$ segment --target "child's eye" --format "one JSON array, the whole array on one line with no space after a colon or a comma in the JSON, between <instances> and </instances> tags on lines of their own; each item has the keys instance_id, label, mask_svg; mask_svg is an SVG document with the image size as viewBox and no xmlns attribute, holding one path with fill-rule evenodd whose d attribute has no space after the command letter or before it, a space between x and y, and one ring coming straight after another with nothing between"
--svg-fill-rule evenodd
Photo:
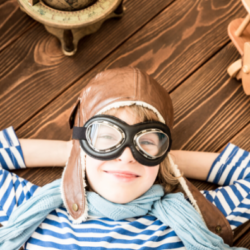
<instances>
[{"instance_id":1,"label":"child's eye","mask_svg":"<svg viewBox=\"0 0 250 250\"><path fill-rule=\"evenodd\" d=\"M99 135L98 138L101 139L114 140L116 140L114 136L112 135L105 134L107 135L103 134L105 135Z\"/></svg>"},{"instance_id":2,"label":"child's eye","mask_svg":"<svg viewBox=\"0 0 250 250\"><path fill-rule=\"evenodd\" d=\"M149 141L140 141L140 144L143 145L155 145L153 142Z\"/></svg>"}]
</instances>

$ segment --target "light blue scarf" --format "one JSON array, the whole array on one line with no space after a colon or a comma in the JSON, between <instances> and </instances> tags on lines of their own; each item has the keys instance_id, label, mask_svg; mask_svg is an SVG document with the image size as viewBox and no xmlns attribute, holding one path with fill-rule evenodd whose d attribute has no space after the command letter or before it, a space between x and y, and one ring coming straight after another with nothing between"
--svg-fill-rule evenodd
<instances>
[{"instance_id":1,"label":"light blue scarf","mask_svg":"<svg viewBox=\"0 0 250 250\"><path fill-rule=\"evenodd\" d=\"M110 202L93 192L87 192L87 199L89 210L89 215L101 217L107 217L114 220L120 220L133 217L142 216L148 214L153 215L172 228L183 242L185 246L188 250L227 250L231 249L244 250L248 250L245 248L230 247L223 242L222 238L208 230L200 215L184 197L182 193L164 195L163 188L159 185L154 185L146 193L137 199L125 204L117 204ZM17 208L12 214L6 226L0 229L0 249L17 250L25 243L36 229L43 221L49 213L63 204L60 190L61 178L39 189L37 194Z\"/></svg>"}]
</instances>

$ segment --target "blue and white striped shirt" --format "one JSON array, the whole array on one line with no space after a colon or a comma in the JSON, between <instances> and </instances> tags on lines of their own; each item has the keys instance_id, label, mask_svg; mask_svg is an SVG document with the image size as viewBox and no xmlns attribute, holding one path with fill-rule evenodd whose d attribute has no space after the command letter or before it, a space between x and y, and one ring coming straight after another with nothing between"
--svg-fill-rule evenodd
<instances>
[{"instance_id":1,"label":"blue and white striped shirt","mask_svg":"<svg viewBox=\"0 0 250 250\"><path fill-rule=\"evenodd\" d=\"M36 230L25 244L24 249L46 250L65 249L150 249L186 249L182 242L172 229L154 217L148 215L136 218L116 221L106 218L90 218L84 223L77 225L71 223L65 208L63 206L50 213L40 226ZM205 191L201 191L206 198L219 208L229 221L232 229L234 229L250 219L250 154L243 150L232 144L228 144L227 146L214 162L207 177L207 181L218 184L223 186L215 190ZM0 132L0 223L4 226L7 222L9 217L14 209L35 194L39 187L27 181L8 171L7 170L25 168L25 165L21 148L12 126Z\"/></svg>"}]
</instances>

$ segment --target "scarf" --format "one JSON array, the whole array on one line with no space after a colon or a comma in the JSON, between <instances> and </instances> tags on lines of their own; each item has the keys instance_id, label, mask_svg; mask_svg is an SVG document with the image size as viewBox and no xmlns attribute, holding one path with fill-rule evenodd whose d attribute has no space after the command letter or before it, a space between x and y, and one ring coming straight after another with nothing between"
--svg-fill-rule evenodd
<instances>
[{"instance_id":1,"label":"scarf","mask_svg":"<svg viewBox=\"0 0 250 250\"><path fill-rule=\"evenodd\" d=\"M153 185L147 192L140 197L126 204L116 204L105 199L96 193L92 192L87 192L88 211L90 216L106 217L115 220L120 220L133 217L143 216L149 214L154 216L173 229L188 250L227 250L231 249L244 250L248 250L245 248L231 247L224 243L222 238L212 232L207 228L200 215L184 197L183 193L169 194L165 195L162 186L158 185ZM57 180L44 186L31 198L18 207L13 212L9 219L8 224L4 227L0 228L0 249L17 250L25 243L36 229L43 221L49 213L63 204L60 187L61 183L61 179Z\"/></svg>"}]
</instances>

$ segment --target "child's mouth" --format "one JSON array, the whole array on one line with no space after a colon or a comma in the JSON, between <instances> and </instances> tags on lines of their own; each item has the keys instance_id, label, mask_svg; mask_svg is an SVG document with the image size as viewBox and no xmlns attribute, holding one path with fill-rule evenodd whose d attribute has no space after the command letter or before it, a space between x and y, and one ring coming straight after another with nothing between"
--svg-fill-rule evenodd
<instances>
[{"instance_id":1,"label":"child's mouth","mask_svg":"<svg viewBox=\"0 0 250 250\"><path fill-rule=\"evenodd\" d=\"M106 173L111 175L120 180L127 181L131 181L139 177L140 176L133 173L125 171L103 171Z\"/></svg>"}]
</instances>

